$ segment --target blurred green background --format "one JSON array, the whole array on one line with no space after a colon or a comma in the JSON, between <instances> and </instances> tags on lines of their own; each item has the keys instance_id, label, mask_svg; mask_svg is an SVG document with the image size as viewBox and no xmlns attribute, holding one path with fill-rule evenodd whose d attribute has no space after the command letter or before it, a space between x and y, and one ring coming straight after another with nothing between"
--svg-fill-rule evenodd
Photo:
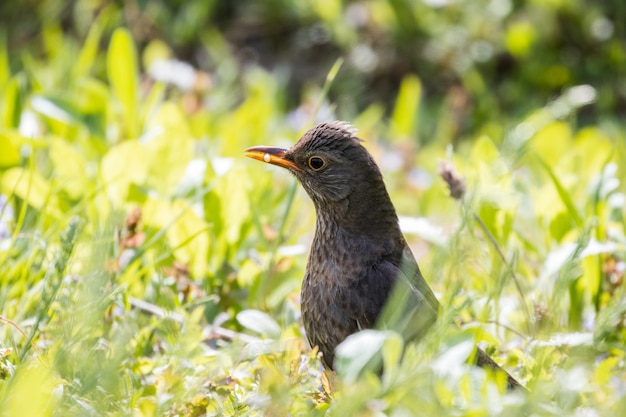
<instances>
[{"instance_id":1,"label":"blurred green background","mask_svg":"<svg viewBox=\"0 0 626 417\"><path fill-rule=\"evenodd\" d=\"M27 1L0 3L0 416L29 415L182 415L456 415L540 415L613 416L626 414L625 192L626 140L626 3L622 1L544 0L238 1ZM291 176L242 157L243 149L258 144L288 146L317 121L336 119L353 122L381 167L404 230L425 275L445 307L440 321L424 342L406 344L394 334L383 333L350 350L328 394L316 353L306 347L299 321L299 290L314 225L313 206ZM478 343L531 390L527 395L505 393L503 379L465 364L473 344ZM453 200L438 173L442 161L455 167L468 189L462 201ZM380 355L386 367L382 377L368 372L367 355Z\"/></svg>"},{"instance_id":2,"label":"blurred green background","mask_svg":"<svg viewBox=\"0 0 626 417\"><path fill-rule=\"evenodd\" d=\"M122 1L38 1L5 2L2 6L0 17L13 71L29 70L25 58L36 60L61 55L67 71L72 66L89 31L96 25L101 34L95 42L104 49L113 29L121 25L129 29L140 53L142 69L146 71L152 61L167 56L181 60L209 73L219 87L227 87L231 91L224 106L233 104L242 99L241 75L259 66L273 74L284 110L294 109L303 101L308 89L319 85L334 62L340 57L346 61L328 97L337 107L338 117L350 118L375 103L380 103L388 115L402 80L409 73L426 80L422 95L428 103L418 127L422 140L430 140L443 128L436 123L444 109L454 112L454 138L479 132L491 123L506 124L543 105L567 87L588 83L598 90L598 99L580 113L581 124L603 123L626 110L626 55L624 41L626 34L626 6L621 1L444 1L340 1L326 0L304 1ZM90 73L100 79L106 79L106 66L102 56L93 63Z\"/></svg>"}]
</instances>

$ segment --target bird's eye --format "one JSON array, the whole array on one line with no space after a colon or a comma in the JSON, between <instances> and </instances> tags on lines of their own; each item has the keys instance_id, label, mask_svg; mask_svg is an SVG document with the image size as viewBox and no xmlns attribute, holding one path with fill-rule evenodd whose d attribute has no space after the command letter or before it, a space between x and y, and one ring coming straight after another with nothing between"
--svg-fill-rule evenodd
<instances>
[{"instance_id":1,"label":"bird's eye","mask_svg":"<svg viewBox=\"0 0 626 417\"><path fill-rule=\"evenodd\" d=\"M318 156L313 156L308 159L308 164L310 168L316 171L320 170L326 165L325 160Z\"/></svg>"}]
</instances>

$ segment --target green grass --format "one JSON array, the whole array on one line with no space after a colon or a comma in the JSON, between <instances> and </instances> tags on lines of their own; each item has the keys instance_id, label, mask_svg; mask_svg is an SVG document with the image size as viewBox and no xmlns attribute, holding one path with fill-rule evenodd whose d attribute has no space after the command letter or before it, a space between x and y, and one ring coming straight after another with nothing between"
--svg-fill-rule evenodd
<instances>
[{"instance_id":1,"label":"green grass","mask_svg":"<svg viewBox=\"0 0 626 417\"><path fill-rule=\"evenodd\" d=\"M450 137L444 132L417 150L410 134L416 130L410 115L429 104L421 98L422 79L407 75L388 123L370 123L382 115L375 105L352 117L377 160L400 156L404 162L384 175L400 215L422 216L441 231L435 240L425 228L407 236L426 276L445 307L440 321L425 341L406 345L394 334L370 334L365 341L378 342L386 372L380 378L363 368L363 349L343 358L342 372L334 378L332 396L324 392L319 360L305 345L299 321L298 293L314 222L312 206L293 178L243 158L242 150L255 144L292 144L310 123L290 126L282 100L285 92L275 75L254 67L241 72L242 102L228 106L211 105L232 93L231 85L216 85L204 95L205 104L191 110L187 105L194 95L164 84L142 82L135 44L128 32L118 28L105 52L98 49L102 27L94 24L74 66L63 52L41 59L25 56L22 72L0 71L0 181L2 234L0 241L0 415L131 415L135 416L260 415L467 415L623 415L626 411L624 264L626 244L623 199L626 158L624 127L578 126L576 105L556 113L552 102L508 126L499 126L502 136L481 134L449 151ZM530 389L528 394L505 393L503 378L465 364L476 341ZM439 160L450 160L467 183L467 192L461 202L451 198L436 170ZM314 109L321 109L341 63L318 88ZM96 62L106 62L107 79L91 75ZM214 41L211 52L227 54ZM61 50L63 39L49 35Z\"/></svg>"}]
</instances>

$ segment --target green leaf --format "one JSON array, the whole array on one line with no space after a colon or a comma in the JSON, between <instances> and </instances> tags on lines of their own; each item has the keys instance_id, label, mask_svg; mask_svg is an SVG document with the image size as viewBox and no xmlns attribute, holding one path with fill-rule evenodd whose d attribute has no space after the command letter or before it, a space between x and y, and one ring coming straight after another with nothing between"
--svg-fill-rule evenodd
<instances>
[{"instance_id":1,"label":"green leaf","mask_svg":"<svg viewBox=\"0 0 626 417\"><path fill-rule=\"evenodd\" d=\"M391 120L391 136L395 138L404 139L414 137L418 123L418 112L421 98L422 86L420 79L414 75L408 75L403 78L395 105Z\"/></svg>"},{"instance_id":2,"label":"green leaf","mask_svg":"<svg viewBox=\"0 0 626 417\"><path fill-rule=\"evenodd\" d=\"M53 410L58 404L60 400L60 396L54 394L57 387L62 386L58 377L54 375L49 366L44 365L39 359L35 359L16 368L15 374L11 376L10 387L11 395L5 396L3 403L2 411L4 415L40 416L44 417L53 415Z\"/></svg>"},{"instance_id":3,"label":"green leaf","mask_svg":"<svg viewBox=\"0 0 626 417\"><path fill-rule=\"evenodd\" d=\"M84 157L65 140L58 138L52 138L50 141L50 157L54 167L60 187L67 192L70 198L75 199L81 198L86 192L88 184L88 178L86 175L87 166Z\"/></svg>"},{"instance_id":4,"label":"green leaf","mask_svg":"<svg viewBox=\"0 0 626 417\"><path fill-rule=\"evenodd\" d=\"M193 276L201 276L205 275L210 242L208 233L209 225L192 210L192 204L184 200L176 200L172 202L159 199L150 198L146 200L142 207L142 217L144 224L155 229L160 229L156 236L152 237L150 241L145 244L146 248L157 241L159 236L165 235L169 246L173 251L176 259L184 263L189 264L189 268Z\"/></svg>"},{"instance_id":5,"label":"green leaf","mask_svg":"<svg viewBox=\"0 0 626 417\"><path fill-rule=\"evenodd\" d=\"M16 133L13 134L8 131L0 132L0 148L3 152L0 152L0 167L8 167L13 166L19 164L20 160L20 154L18 142L15 140L14 136L19 135Z\"/></svg>"},{"instance_id":6,"label":"green leaf","mask_svg":"<svg viewBox=\"0 0 626 417\"><path fill-rule=\"evenodd\" d=\"M77 81L75 88L74 104L78 110L84 114L99 116L103 116L106 114L108 103L110 96L108 86L101 81L94 78L84 77Z\"/></svg>"},{"instance_id":7,"label":"green leaf","mask_svg":"<svg viewBox=\"0 0 626 417\"><path fill-rule=\"evenodd\" d=\"M11 73L10 70L8 54L7 41L6 33L3 30L0 34L0 89L9 81Z\"/></svg>"},{"instance_id":8,"label":"green leaf","mask_svg":"<svg viewBox=\"0 0 626 417\"><path fill-rule=\"evenodd\" d=\"M74 67L73 76L76 78L86 76L90 73L99 50L99 45L102 34L102 19L101 17L92 24L75 66Z\"/></svg>"},{"instance_id":9,"label":"green leaf","mask_svg":"<svg viewBox=\"0 0 626 417\"><path fill-rule=\"evenodd\" d=\"M391 375L397 370L404 348L404 342L401 336L396 333L390 332L384 342L382 348L382 355L385 374Z\"/></svg>"},{"instance_id":10,"label":"green leaf","mask_svg":"<svg viewBox=\"0 0 626 417\"><path fill-rule=\"evenodd\" d=\"M51 188L49 182L45 179L37 172L19 167L15 167L10 169L3 174L0 183L2 188L2 192L9 195L14 194L21 198L34 208L39 209L43 208L51 193Z\"/></svg>"},{"instance_id":11,"label":"green leaf","mask_svg":"<svg viewBox=\"0 0 626 417\"><path fill-rule=\"evenodd\" d=\"M108 77L115 95L122 105L123 117L125 127L126 139L135 138L139 135L138 116L138 70L137 55L134 43L130 33L127 29L121 28L117 28L113 34L107 56L107 69Z\"/></svg>"},{"instance_id":12,"label":"green leaf","mask_svg":"<svg viewBox=\"0 0 626 417\"><path fill-rule=\"evenodd\" d=\"M250 330L272 339L276 339L280 338L281 328L267 313L257 310L250 309L239 312L236 316L238 322L244 327Z\"/></svg>"},{"instance_id":13,"label":"green leaf","mask_svg":"<svg viewBox=\"0 0 626 417\"><path fill-rule=\"evenodd\" d=\"M482 163L491 165L491 163L495 161L500 157L500 153L497 147L489 137L482 135L476 140L472 146L470 160Z\"/></svg>"},{"instance_id":14,"label":"green leaf","mask_svg":"<svg viewBox=\"0 0 626 417\"><path fill-rule=\"evenodd\" d=\"M550 166L545 162L543 158L537 154L536 156L541 165L550 177L554 185L561 200L567 209L567 211L571 218L579 228L583 226L583 221L574 204L572 200L569 192L565 189L555 173Z\"/></svg>"},{"instance_id":15,"label":"green leaf","mask_svg":"<svg viewBox=\"0 0 626 417\"><path fill-rule=\"evenodd\" d=\"M145 125L152 123L155 121L159 120L160 108L162 106L166 93L167 84L160 82L155 82L144 102L142 115L141 116L142 123Z\"/></svg>"},{"instance_id":16,"label":"green leaf","mask_svg":"<svg viewBox=\"0 0 626 417\"><path fill-rule=\"evenodd\" d=\"M171 103L165 103L161 108L156 118L158 125L155 129L161 132L145 142L145 153L144 158L149 161L148 185L163 195L170 195L179 183L184 174L189 162L193 156L193 143L186 118L180 108Z\"/></svg>"},{"instance_id":17,"label":"green leaf","mask_svg":"<svg viewBox=\"0 0 626 417\"><path fill-rule=\"evenodd\" d=\"M562 122L552 122L542 127L533 137L530 142L531 147L544 161L552 166L556 166L567 159L563 157L573 148L571 127L566 123Z\"/></svg>"},{"instance_id":18,"label":"green leaf","mask_svg":"<svg viewBox=\"0 0 626 417\"><path fill-rule=\"evenodd\" d=\"M61 55L64 48L64 43L63 32L60 25L60 22L51 20L49 24L44 25L42 33L44 42L45 49L46 54L54 61L58 59Z\"/></svg>"},{"instance_id":19,"label":"green leaf","mask_svg":"<svg viewBox=\"0 0 626 417\"><path fill-rule=\"evenodd\" d=\"M377 372L380 368L382 358L381 351L386 340L391 337L400 337L397 333L390 331L364 330L347 337L336 349L334 366L337 372L344 378L344 382L348 384L354 383L365 371ZM392 356L393 348L393 341L388 355Z\"/></svg>"},{"instance_id":20,"label":"green leaf","mask_svg":"<svg viewBox=\"0 0 626 417\"><path fill-rule=\"evenodd\" d=\"M4 94L0 116L0 127L4 127L9 128L18 127L22 108L22 101L20 91L19 77L13 77L8 82L4 90Z\"/></svg>"},{"instance_id":21,"label":"green leaf","mask_svg":"<svg viewBox=\"0 0 626 417\"><path fill-rule=\"evenodd\" d=\"M244 224L251 221L251 210L249 198L250 178L247 171L237 168L233 168L223 177L219 181L214 191L219 199L221 207L220 211L224 228L223 236L230 245L239 242L242 228Z\"/></svg>"},{"instance_id":22,"label":"green leaf","mask_svg":"<svg viewBox=\"0 0 626 417\"><path fill-rule=\"evenodd\" d=\"M109 199L117 207L121 207L126 200L129 191L129 187L132 183L137 184L144 184L148 175L148 162L145 158L141 157L145 152L145 148L135 140L121 143L111 148L103 158L100 167L100 175L104 183L104 186Z\"/></svg>"},{"instance_id":23,"label":"green leaf","mask_svg":"<svg viewBox=\"0 0 626 417\"><path fill-rule=\"evenodd\" d=\"M449 372L453 374L459 369L463 367L474 350L476 348L473 340L469 338L464 339L460 340L454 345L445 350L432 364L432 368L437 371L444 373Z\"/></svg>"}]
</instances>

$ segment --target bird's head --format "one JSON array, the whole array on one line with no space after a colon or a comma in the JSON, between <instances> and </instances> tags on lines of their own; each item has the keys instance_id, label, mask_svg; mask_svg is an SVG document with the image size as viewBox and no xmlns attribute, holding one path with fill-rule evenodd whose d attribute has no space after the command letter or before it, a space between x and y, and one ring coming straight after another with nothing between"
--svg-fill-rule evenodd
<instances>
[{"instance_id":1,"label":"bird's head","mask_svg":"<svg viewBox=\"0 0 626 417\"><path fill-rule=\"evenodd\" d=\"M295 175L315 203L331 204L345 199L354 194L357 187L370 187L383 179L369 152L361 144L361 140L356 135L356 129L352 128L348 123L335 121L321 123L305 133L295 145L288 149L263 146L258 146L250 148L245 151L246 156L285 168L290 172Z\"/></svg>"},{"instance_id":2,"label":"bird's head","mask_svg":"<svg viewBox=\"0 0 626 417\"><path fill-rule=\"evenodd\" d=\"M356 130L347 123L335 121L320 123L305 133L298 142L288 149L263 146L252 147L245 151L246 156L285 168L295 175L315 204L318 214L330 214L346 226L363 228L364 223L371 222L373 213L380 215L384 212L390 212L392 221L398 222L384 185L381 173L369 152L361 144L362 140L356 136Z\"/></svg>"}]
</instances>

